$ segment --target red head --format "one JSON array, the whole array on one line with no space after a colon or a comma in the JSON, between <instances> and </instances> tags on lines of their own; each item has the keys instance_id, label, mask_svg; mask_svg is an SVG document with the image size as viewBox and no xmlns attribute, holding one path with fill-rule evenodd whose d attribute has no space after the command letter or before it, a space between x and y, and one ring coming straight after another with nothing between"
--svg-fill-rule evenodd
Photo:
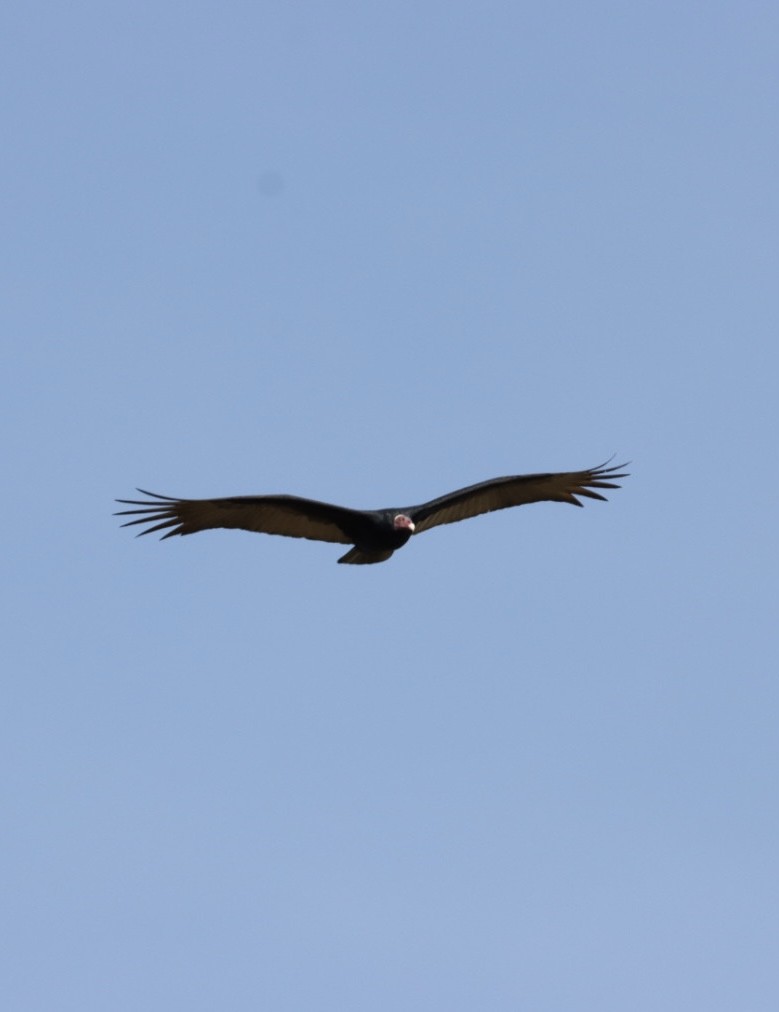
<instances>
[{"instance_id":1,"label":"red head","mask_svg":"<svg viewBox=\"0 0 779 1012\"><path fill-rule=\"evenodd\" d=\"M407 530L411 534L415 531L415 526L412 520L404 514L398 514L394 516L393 523L394 530Z\"/></svg>"}]
</instances>

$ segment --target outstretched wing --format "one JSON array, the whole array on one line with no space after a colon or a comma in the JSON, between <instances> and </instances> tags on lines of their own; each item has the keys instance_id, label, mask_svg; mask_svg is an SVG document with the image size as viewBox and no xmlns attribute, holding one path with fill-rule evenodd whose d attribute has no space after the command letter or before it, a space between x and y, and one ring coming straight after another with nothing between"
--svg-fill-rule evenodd
<instances>
[{"instance_id":1,"label":"outstretched wing","mask_svg":"<svg viewBox=\"0 0 779 1012\"><path fill-rule=\"evenodd\" d=\"M211 499L176 499L138 489L141 494L150 498L146 500L116 500L120 503L141 508L120 511L115 515L124 516L139 515L135 518L122 525L151 524L139 534L148 534L169 528L162 539L177 535L185 535L213 528L235 528L250 531L352 545L354 538L348 533L360 524L361 516L360 512L329 504L288 495L235 497Z\"/></svg>"},{"instance_id":2,"label":"outstretched wing","mask_svg":"<svg viewBox=\"0 0 779 1012\"><path fill-rule=\"evenodd\" d=\"M418 533L439 525L452 523L492 511L540 501L559 501L582 507L576 496L605 500L605 496L593 490L618 488L614 481L628 475L620 470L626 465L611 466L600 465L591 469L577 472L549 473L500 477L461 489L404 511L413 521Z\"/></svg>"}]
</instances>

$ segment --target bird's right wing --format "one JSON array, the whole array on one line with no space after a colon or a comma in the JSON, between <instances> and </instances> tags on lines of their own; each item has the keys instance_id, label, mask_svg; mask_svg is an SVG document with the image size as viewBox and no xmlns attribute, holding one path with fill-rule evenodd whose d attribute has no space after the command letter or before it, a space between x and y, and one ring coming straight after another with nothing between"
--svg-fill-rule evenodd
<instances>
[{"instance_id":1,"label":"bird's right wing","mask_svg":"<svg viewBox=\"0 0 779 1012\"><path fill-rule=\"evenodd\" d=\"M234 497L210 499L179 499L160 495L140 489L141 494L151 498L144 500L116 500L120 503L141 508L118 511L119 516L139 515L121 526L151 524L139 534L147 534L170 528L161 538L190 534L212 528L229 528L350 545L355 541L349 532L360 526L361 514L356 511L326 503L287 495Z\"/></svg>"},{"instance_id":2,"label":"bird's right wing","mask_svg":"<svg viewBox=\"0 0 779 1012\"><path fill-rule=\"evenodd\" d=\"M417 534L439 525L452 523L492 511L540 501L558 501L580 506L577 496L603 500L605 496L593 490L619 488L613 481L627 476L621 469L626 465L612 466L601 465L594 468L578 472L546 473L501 477L460 489L424 504L404 510L414 522Z\"/></svg>"}]
</instances>

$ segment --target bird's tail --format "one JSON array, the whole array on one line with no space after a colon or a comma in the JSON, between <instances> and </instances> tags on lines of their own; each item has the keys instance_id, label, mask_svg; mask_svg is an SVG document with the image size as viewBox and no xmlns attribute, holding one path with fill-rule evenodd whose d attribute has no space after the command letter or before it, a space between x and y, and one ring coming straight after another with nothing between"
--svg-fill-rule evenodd
<instances>
[{"instance_id":1,"label":"bird's tail","mask_svg":"<svg viewBox=\"0 0 779 1012\"><path fill-rule=\"evenodd\" d=\"M393 550L377 552L370 552L364 551L358 547L354 547L337 561L340 563L349 564L371 564L383 562L389 559L393 555Z\"/></svg>"}]
</instances>

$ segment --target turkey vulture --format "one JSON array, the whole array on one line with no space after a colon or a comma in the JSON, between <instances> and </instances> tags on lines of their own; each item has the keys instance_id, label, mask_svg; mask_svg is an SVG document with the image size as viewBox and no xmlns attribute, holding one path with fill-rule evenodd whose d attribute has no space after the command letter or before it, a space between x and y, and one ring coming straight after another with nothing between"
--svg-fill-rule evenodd
<instances>
[{"instance_id":1,"label":"turkey vulture","mask_svg":"<svg viewBox=\"0 0 779 1012\"><path fill-rule=\"evenodd\" d=\"M619 488L613 481L628 476L617 466L600 465L585 471L499 477L452 492L418 506L370 511L356 510L289 495L243 496L212 499L177 499L137 489L147 500L116 500L123 504L142 508L119 511L116 515L140 515L122 525L151 524L139 534L147 534L169 528L162 538L193 533L212 528L230 528L351 545L351 549L339 559L339 563L366 564L384 562L412 536L439 525L447 524L504 508L540 501L558 501L580 506L577 495L606 501L604 496L593 490Z\"/></svg>"}]
</instances>

